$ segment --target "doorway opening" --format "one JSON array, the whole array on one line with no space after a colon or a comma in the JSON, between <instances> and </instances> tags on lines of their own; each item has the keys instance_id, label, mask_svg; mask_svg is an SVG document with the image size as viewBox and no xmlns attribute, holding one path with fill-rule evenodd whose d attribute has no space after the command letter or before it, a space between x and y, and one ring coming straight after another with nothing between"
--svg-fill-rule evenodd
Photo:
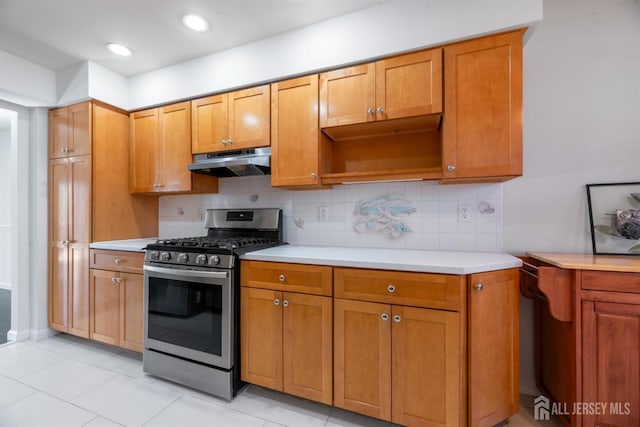
<instances>
[{"instance_id":1,"label":"doorway opening","mask_svg":"<svg viewBox=\"0 0 640 427\"><path fill-rule=\"evenodd\" d=\"M4 209L0 209L0 346L8 341L7 334L11 328L11 315L13 279L14 262L13 251L13 209L12 205L14 188L12 174L14 157L12 139L15 132L17 120L17 112L0 108L0 195Z\"/></svg>"}]
</instances>

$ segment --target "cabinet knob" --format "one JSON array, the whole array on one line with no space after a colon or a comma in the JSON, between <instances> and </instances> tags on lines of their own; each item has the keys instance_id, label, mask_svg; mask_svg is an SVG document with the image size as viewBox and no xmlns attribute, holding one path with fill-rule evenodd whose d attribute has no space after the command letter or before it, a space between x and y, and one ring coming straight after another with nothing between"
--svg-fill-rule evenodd
<instances>
[{"instance_id":1,"label":"cabinet knob","mask_svg":"<svg viewBox=\"0 0 640 427\"><path fill-rule=\"evenodd\" d=\"M279 275L279 280L282 282L284 282L286 278L284 274L280 274L282 275Z\"/></svg>"},{"instance_id":2,"label":"cabinet knob","mask_svg":"<svg viewBox=\"0 0 640 427\"><path fill-rule=\"evenodd\" d=\"M62 153L66 153L68 149L69 148L64 147L66 148L62 148L61 151Z\"/></svg>"},{"instance_id":3,"label":"cabinet knob","mask_svg":"<svg viewBox=\"0 0 640 427\"><path fill-rule=\"evenodd\" d=\"M451 172L455 171L456 167L453 165L448 165L447 167L447 171L450 172Z\"/></svg>"},{"instance_id":4,"label":"cabinet knob","mask_svg":"<svg viewBox=\"0 0 640 427\"><path fill-rule=\"evenodd\" d=\"M289 303L288 300L283 300L283 305L284 307L288 307Z\"/></svg>"},{"instance_id":5,"label":"cabinet knob","mask_svg":"<svg viewBox=\"0 0 640 427\"><path fill-rule=\"evenodd\" d=\"M155 185L159 188L163 187L163 184L159 183Z\"/></svg>"},{"instance_id":6,"label":"cabinet knob","mask_svg":"<svg viewBox=\"0 0 640 427\"><path fill-rule=\"evenodd\" d=\"M474 285L474 289L478 291L484 290L483 289L484 287L482 283L478 283Z\"/></svg>"},{"instance_id":7,"label":"cabinet knob","mask_svg":"<svg viewBox=\"0 0 640 427\"><path fill-rule=\"evenodd\" d=\"M394 322L399 323L401 320L401 316L397 315L393 315L395 316L393 318Z\"/></svg>"},{"instance_id":8,"label":"cabinet knob","mask_svg":"<svg viewBox=\"0 0 640 427\"><path fill-rule=\"evenodd\" d=\"M381 114L384 112L384 108L381 106L380 106L377 108L377 112Z\"/></svg>"},{"instance_id":9,"label":"cabinet knob","mask_svg":"<svg viewBox=\"0 0 640 427\"><path fill-rule=\"evenodd\" d=\"M232 145L233 143L232 139L228 139L227 142L228 145Z\"/></svg>"},{"instance_id":10,"label":"cabinet knob","mask_svg":"<svg viewBox=\"0 0 640 427\"><path fill-rule=\"evenodd\" d=\"M384 312L381 316L381 318L384 322L385 321L389 319L389 315L385 313Z\"/></svg>"},{"instance_id":11,"label":"cabinet knob","mask_svg":"<svg viewBox=\"0 0 640 427\"><path fill-rule=\"evenodd\" d=\"M226 140L221 140L221 144L224 145L228 144L227 143Z\"/></svg>"},{"instance_id":12,"label":"cabinet knob","mask_svg":"<svg viewBox=\"0 0 640 427\"><path fill-rule=\"evenodd\" d=\"M313 171L310 175L310 176L312 179L316 179L317 178L317 174L314 172Z\"/></svg>"},{"instance_id":13,"label":"cabinet knob","mask_svg":"<svg viewBox=\"0 0 640 427\"><path fill-rule=\"evenodd\" d=\"M370 108L372 107L368 108L367 113L370 114L374 114L375 112L374 108Z\"/></svg>"},{"instance_id":14,"label":"cabinet knob","mask_svg":"<svg viewBox=\"0 0 640 427\"><path fill-rule=\"evenodd\" d=\"M390 284L387 289L389 290L387 291L391 293L395 292L396 289L394 285Z\"/></svg>"},{"instance_id":15,"label":"cabinet knob","mask_svg":"<svg viewBox=\"0 0 640 427\"><path fill-rule=\"evenodd\" d=\"M120 284L122 281L122 279L118 277L112 277L112 282Z\"/></svg>"},{"instance_id":16,"label":"cabinet knob","mask_svg":"<svg viewBox=\"0 0 640 427\"><path fill-rule=\"evenodd\" d=\"M115 264L120 265L122 262L122 260L118 258L117 258L114 260Z\"/></svg>"},{"instance_id":17,"label":"cabinet knob","mask_svg":"<svg viewBox=\"0 0 640 427\"><path fill-rule=\"evenodd\" d=\"M61 244L66 245L70 243L70 241L68 240L63 240L62 239Z\"/></svg>"},{"instance_id":18,"label":"cabinet knob","mask_svg":"<svg viewBox=\"0 0 640 427\"><path fill-rule=\"evenodd\" d=\"M274 301L274 305L278 306L280 304L280 300L279 299L275 299Z\"/></svg>"}]
</instances>

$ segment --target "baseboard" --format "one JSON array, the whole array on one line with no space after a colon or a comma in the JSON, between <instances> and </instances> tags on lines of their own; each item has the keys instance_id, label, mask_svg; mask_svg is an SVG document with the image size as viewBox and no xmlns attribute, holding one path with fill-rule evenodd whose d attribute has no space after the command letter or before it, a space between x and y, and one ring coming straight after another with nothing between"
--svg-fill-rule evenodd
<instances>
[{"instance_id":1,"label":"baseboard","mask_svg":"<svg viewBox=\"0 0 640 427\"><path fill-rule=\"evenodd\" d=\"M29 330L17 331L13 330L9 330L7 333L7 340L11 342L25 341L29 339L30 337L30 332Z\"/></svg>"},{"instance_id":2,"label":"baseboard","mask_svg":"<svg viewBox=\"0 0 640 427\"><path fill-rule=\"evenodd\" d=\"M59 332L55 330L49 328L45 328L43 329L35 330L31 330L30 333L30 338L35 341L38 341L44 339L49 338L55 335L59 334Z\"/></svg>"},{"instance_id":3,"label":"baseboard","mask_svg":"<svg viewBox=\"0 0 640 427\"><path fill-rule=\"evenodd\" d=\"M47 328L43 329L35 330L29 330L19 331L11 330L7 332L7 340L11 342L25 341L30 339L36 341L48 338L55 335L60 332Z\"/></svg>"}]
</instances>

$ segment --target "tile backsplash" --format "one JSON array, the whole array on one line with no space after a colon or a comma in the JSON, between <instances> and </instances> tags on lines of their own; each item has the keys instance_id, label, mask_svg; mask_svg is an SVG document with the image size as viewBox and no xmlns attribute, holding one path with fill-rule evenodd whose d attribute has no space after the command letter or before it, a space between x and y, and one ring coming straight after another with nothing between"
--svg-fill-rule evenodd
<instances>
[{"instance_id":1,"label":"tile backsplash","mask_svg":"<svg viewBox=\"0 0 640 427\"><path fill-rule=\"evenodd\" d=\"M502 184L439 185L433 182L417 181L340 185L327 190L283 190L270 187L270 176L220 178L218 194L161 196L159 210L159 237L181 237L206 235L203 223L204 211L209 208L268 208L275 207L283 209L284 239L291 244L445 250L502 251Z\"/></svg>"}]
</instances>

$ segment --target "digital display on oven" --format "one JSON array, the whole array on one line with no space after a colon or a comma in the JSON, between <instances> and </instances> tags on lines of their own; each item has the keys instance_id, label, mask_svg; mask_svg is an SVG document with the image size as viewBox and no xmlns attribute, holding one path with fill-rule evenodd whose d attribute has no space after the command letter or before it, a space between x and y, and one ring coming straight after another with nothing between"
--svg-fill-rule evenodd
<instances>
[{"instance_id":1,"label":"digital display on oven","mask_svg":"<svg viewBox=\"0 0 640 427\"><path fill-rule=\"evenodd\" d=\"M253 217L254 213L253 211L228 211L226 215L226 221L253 221Z\"/></svg>"}]
</instances>

